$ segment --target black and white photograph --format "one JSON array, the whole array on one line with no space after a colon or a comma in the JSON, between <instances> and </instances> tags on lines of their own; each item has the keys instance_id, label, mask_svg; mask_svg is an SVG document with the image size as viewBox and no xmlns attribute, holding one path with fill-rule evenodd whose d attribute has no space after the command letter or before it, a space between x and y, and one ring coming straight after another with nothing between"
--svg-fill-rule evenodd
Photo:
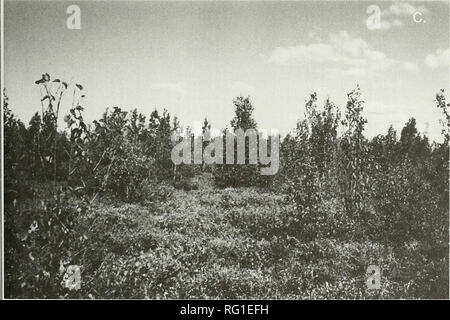
<instances>
[{"instance_id":1,"label":"black and white photograph","mask_svg":"<svg viewBox=\"0 0 450 320\"><path fill-rule=\"evenodd\" d=\"M276 316L267 303L276 300L449 300L449 146L450 132L449 1L348 1L193 1L1 0L1 83L3 111L1 117L2 196L1 297L8 300L186 300L194 302L172 310L174 320L246 315ZM209 300L242 302L207 308ZM249 299L263 303L248 304Z\"/></svg>"}]
</instances>

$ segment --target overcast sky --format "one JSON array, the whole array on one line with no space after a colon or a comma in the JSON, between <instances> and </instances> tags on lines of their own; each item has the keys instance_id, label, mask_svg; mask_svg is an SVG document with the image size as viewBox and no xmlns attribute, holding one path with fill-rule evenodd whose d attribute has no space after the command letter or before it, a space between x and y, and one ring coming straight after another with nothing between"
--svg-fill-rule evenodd
<instances>
[{"instance_id":1,"label":"overcast sky","mask_svg":"<svg viewBox=\"0 0 450 320\"><path fill-rule=\"evenodd\" d=\"M283 135L292 129L303 114L305 100L311 91L317 91L321 102L328 96L341 107L345 108L346 94L359 83L366 104L367 136L386 132L391 123L399 131L409 117L416 117L420 131L426 131L431 139L440 140L439 113L433 101L437 90L449 87L449 2L320 2L314 1L280 2L123 2L63 1L33 2L5 1L4 77L11 108L26 124L35 112L40 110L39 90L34 83L46 71L52 76L83 84L86 91L86 118L91 121L101 116L106 107L120 106L126 109L136 108L147 116L156 107L178 115L183 125L192 125L207 115L215 128L227 126L233 115L233 98L240 94L249 95L255 108L255 117L261 129L278 129ZM66 7L74 2L81 8L81 30L69 30L66 26ZM368 5L377 4L381 11L381 29L371 30L366 26Z\"/></svg>"}]
</instances>

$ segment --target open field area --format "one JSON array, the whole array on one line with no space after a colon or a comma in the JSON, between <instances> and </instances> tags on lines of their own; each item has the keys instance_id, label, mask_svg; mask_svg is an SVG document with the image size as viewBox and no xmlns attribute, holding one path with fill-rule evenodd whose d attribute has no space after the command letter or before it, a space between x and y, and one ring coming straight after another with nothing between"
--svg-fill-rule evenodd
<instances>
[{"instance_id":1,"label":"open field area","mask_svg":"<svg viewBox=\"0 0 450 320\"><path fill-rule=\"evenodd\" d=\"M86 217L91 223L81 250L71 263L82 263L82 283L80 292L60 292L60 297L85 298L242 298L298 299L439 297L446 290L447 276L446 247L437 250L425 247L416 242L406 243L397 247L369 241L343 241L323 238L312 241L300 241L289 234L289 226L295 217L293 207L285 203L283 197L272 192L255 188L229 188L220 190L207 187L192 191L174 190L170 200L144 204L126 204L105 199L97 201L92 207ZM39 279L14 279L20 271L14 268L8 270L6 292L15 297L30 297L29 288L20 286L22 282L30 284ZM366 266L374 264L382 269L381 290L368 290L366 283ZM43 248L32 257L23 257L27 264L36 271L52 252ZM33 288L36 297L40 296L62 277L59 271L55 274L50 271L43 288ZM25 210L28 206L19 204L20 210ZM72 243L65 243L61 245L70 247ZM36 273L43 276L47 273Z\"/></svg>"}]
</instances>

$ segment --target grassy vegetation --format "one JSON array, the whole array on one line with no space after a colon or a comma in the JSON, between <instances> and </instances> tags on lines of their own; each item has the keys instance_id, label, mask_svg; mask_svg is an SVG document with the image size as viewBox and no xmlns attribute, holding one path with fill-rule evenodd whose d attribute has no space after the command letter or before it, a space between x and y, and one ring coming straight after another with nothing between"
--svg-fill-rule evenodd
<instances>
[{"instance_id":1,"label":"grassy vegetation","mask_svg":"<svg viewBox=\"0 0 450 320\"><path fill-rule=\"evenodd\" d=\"M270 191L250 187L218 189L207 187L192 191L174 190L170 198L162 201L134 204L122 203L106 198L98 199L86 213L86 219L90 222L81 253L70 262L82 264L82 288L79 292L59 291L56 297L93 298L268 298L282 299L361 298L402 298L438 295L443 289L446 264L437 267L424 248L417 243L406 243L401 247L384 246L373 242L342 241L324 238L304 243L289 235L286 231L291 219L295 216L295 209L284 201L284 196ZM22 288L20 276L24 273L17 269L7 275L7 294L18 297L29 296L32 291L30 279ZM382 290L368 290L366 284L366 268L372 264L380 266L382 273ZM30 270L35 270L47 249L33 253L34 260L26 256ZM18 210L38 211L34 201L24 201ZM30 220L15 228L18 233L27 234L33 216ZM47 274L50 287L56 284L62 274ZM45 290L41 287L35 294L52 296L55 292ZM75 251L74 243L68 243L69 251ZM205 180L213 178L205 173L201 178ZM35 272L37 276L45 277L46 273ZM28 234L30 239L34 236L33 232Z\"/></svg>"}]
</instances>

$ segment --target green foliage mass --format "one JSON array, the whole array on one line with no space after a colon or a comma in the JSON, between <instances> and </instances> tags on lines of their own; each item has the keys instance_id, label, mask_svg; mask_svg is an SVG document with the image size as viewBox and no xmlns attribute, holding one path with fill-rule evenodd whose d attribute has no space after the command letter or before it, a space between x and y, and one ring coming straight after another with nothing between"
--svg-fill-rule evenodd
<instances>
[{"instance_id":1,"label":"green foliage mass","mask_svg":"<svg viewBox=\"0 0 450 320\"><path fill-rule=\"evenodd\" d=\"M280 152L280 171L275 177L261 178L258 165L174 165L171 160L172 134L181 129L178 119L167 112L155 110L147 117L136 110L107 109L101 118L91 124L84 122L83 87L77 83L73 86L45 74L36 83L42 91L42 111L33 116L27 128L12 112L4 93L5 251L5 293L8 298L284 298L288 299L317 298L448 298L448 225L449 105L442 90L436 96L436 104L443 114L443 143L431 142L417 130L415 118L410 119L398 135L391 126L387 132L368 140L364 135L364 103L359 87L350 92L343 112L328 99L319 108L316 93L312 93L305 107L305 115L282 141ZM239 97L234 101L235 116L230 122L232 130L257 128L250 99ZM82 285L79 291L70 291L60 284L68 265L80 265L82 272ZM382 286L380 290L369 290L365 282L367 265L378 265L382 271ZM65 93L73 97L72 107L64 119L68 129L58 129L59 101ZM203 131L211 126L205 118Z\"/></svg>"}]
</instances>

